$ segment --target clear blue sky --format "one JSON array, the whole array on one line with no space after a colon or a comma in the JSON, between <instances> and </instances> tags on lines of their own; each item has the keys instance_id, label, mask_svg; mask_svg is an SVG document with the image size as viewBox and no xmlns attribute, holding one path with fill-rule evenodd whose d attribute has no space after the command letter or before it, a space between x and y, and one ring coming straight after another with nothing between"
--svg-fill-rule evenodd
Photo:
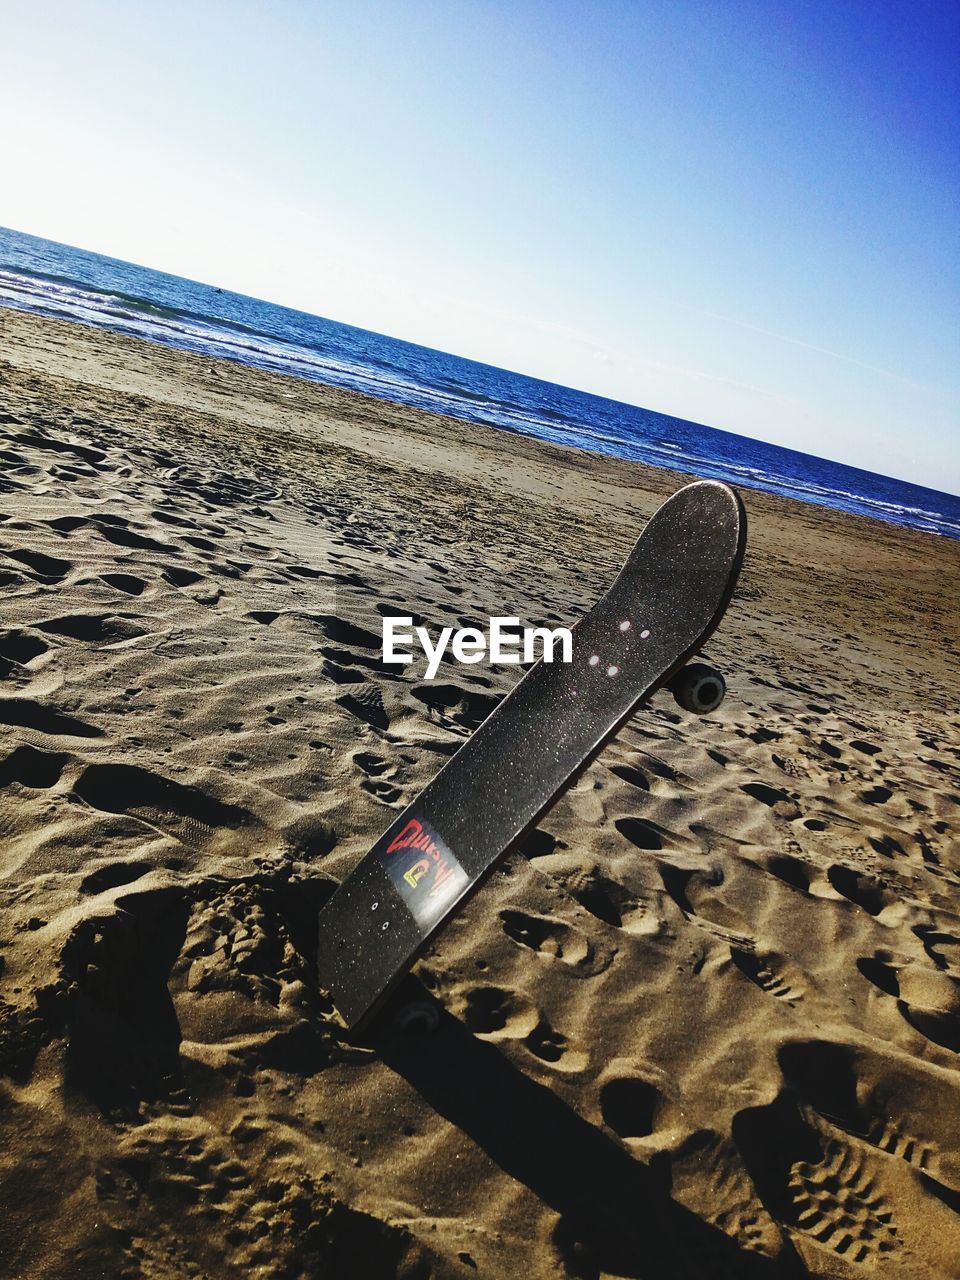
<instances>
[{"instance_id":1,"label":"clear blue sky","mask_svg":"<svg viewBox=\"0 0 960 1280\"><path fill-rule=\"evenodd\" d=\"M7 7L0 98L0 224L229 287L410 340L952 491L960 490L960 5L919 0L669 0L631 3L516 0L368 0L145 4L54 0Z\"/></svg>"}]
</instances>

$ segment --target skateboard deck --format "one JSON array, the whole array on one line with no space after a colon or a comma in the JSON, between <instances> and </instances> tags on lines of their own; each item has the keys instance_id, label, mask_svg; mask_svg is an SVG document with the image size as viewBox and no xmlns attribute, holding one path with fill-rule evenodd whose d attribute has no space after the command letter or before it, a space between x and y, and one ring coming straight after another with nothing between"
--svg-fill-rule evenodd
<instances>
[{"instance_id":1,"label":"skateboard deck","mask_svg":"<svg viewBox=\"0 0 960 1280\"><path fill-rule=\"evenodd\" d=\"M702 646L719 623L733 593L745 549L746 516L738 493L718 481L698 481L676 492L651 517L611 588L573 629L572 662L537 663L395 821L332 895L319 916L318 976L347 1028L354 1031L368 1021L454 910L510 848L514 846L651 693L666 684Z\"/></svg>"}]
</instances>

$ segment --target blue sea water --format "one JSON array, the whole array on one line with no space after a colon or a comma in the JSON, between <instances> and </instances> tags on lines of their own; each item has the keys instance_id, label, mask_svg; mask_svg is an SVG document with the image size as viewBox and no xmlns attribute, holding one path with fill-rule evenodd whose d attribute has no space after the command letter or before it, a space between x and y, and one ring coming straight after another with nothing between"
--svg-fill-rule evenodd
<instances>
[{"instance_id":1,"label":"blue sea water","mask_svg":"<svg viewBox=\"0 0 960 1280\"><path fill-rule=\"evenodd\" d=\"M584 449L713 478L954 538L960 538L960 498L930 489L472 361L220 289L9 230L0 228L0 304L42 315L72 319L179 348L363 392L394 401Z\"/></svg>"}]
</instances>

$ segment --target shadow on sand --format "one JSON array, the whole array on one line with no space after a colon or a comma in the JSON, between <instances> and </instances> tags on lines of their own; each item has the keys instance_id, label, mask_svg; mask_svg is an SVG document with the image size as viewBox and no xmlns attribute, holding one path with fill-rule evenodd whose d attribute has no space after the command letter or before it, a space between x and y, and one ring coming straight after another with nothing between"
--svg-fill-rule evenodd
<instances>
[{"instance_id":1,"label":"shadow on sand","mask_svg":"<svg viewBox=\"0 0 960 1280\"><path fill-rule=\"evenodd\" d=\"M571 1110L557 1095L520 1072L492 1044L479 1040L451 1015L441 1011L438 1031L427 1037L384 1031L371 1040L387 1065L401 1076L440 1114L467 1134L495 1163L561 1216L555 1242L574 1275L595 1276L600 1271L631 1278L691 1277L739 1280L804 1276L806 1271L790 1247L776 1260L743 1251L723 1232L712 1227L670 1198L670 1167L664 1159L645 1166L599 1129Z\"/></svg>"}]
</instances>

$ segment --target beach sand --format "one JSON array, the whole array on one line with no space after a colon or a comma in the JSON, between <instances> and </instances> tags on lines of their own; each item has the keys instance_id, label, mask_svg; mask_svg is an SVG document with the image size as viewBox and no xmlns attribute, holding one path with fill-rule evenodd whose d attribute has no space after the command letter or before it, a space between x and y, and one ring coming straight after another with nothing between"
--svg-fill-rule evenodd
<instances>
[{"instance_id":1,"label":"beach sand","mask_svg":"<svg viewBox=\"0 0 960 1280\"><path fill-rule=\"evenodd\" d=\"M382 1031L374 1048L342 1044L315 976L316 914L333 887L513 684L517 670L445 665L437 679L379 662L381 614L410 612L449 626L510 612L533 624L571 622L603 591L655 506L685 478L70 324L3 311L0 326L0 1275L22 1277L321 1277L956 1277L960 1272L960 743L959 543L748 491L749 545L741 586L707 654L726 674L730 694L718 713L698 721L661 694L637 715L448 928L417 969L445 1012L432 1037Z\"/></svg>"}]
</instances>

